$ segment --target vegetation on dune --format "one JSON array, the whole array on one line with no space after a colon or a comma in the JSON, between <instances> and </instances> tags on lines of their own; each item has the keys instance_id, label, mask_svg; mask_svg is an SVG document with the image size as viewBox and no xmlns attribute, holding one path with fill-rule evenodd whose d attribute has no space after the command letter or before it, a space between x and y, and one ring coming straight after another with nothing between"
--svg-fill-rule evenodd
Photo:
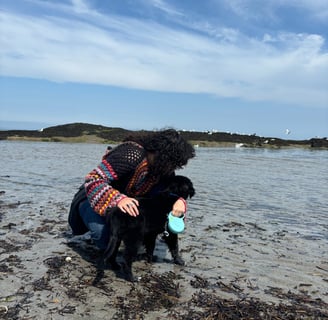
<instances>
[{"instance_id":1,"label":"vegetation on dune","mask_svg":"<svg viewBox=\"0 0 328 320\"><path fill-rule=\"evenodd\" d=\"M143 133L148 132L143 130L139 131L134 131L121 128L107 127L106 126L83 123L73 123L69 124L54 126L38 130L12 130L0 131L0 140L30 140L41 141L93 143L119 143L132 133ZM247 135L223 132L213 132L179 131L185 138L196 145L207 147L229 146L237 144L244 147L269 147L273 148L288 147L293 147L328 148L328 142L327 138L314 138L307 140L290 140L268 137L260 137L255 134L251 135Z\"/></svg>"}]
</instances>

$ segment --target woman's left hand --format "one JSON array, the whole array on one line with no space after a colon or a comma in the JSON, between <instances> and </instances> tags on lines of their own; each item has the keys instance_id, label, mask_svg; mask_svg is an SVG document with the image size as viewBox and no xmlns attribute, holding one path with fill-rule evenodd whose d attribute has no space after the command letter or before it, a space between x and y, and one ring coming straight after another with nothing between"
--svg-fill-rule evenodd
<instances>
[{"instance_id":1,"label":"woman's left hand","mask_svg":"<svg viewBox=\"0 0 328 320\"><path fill-rule=\"evenodd\" d=\"M172 214L175 216L179 217L186 213L186 202L183 198L179 198L174 204L172 210Z\"/></svg>"}]
</instances>

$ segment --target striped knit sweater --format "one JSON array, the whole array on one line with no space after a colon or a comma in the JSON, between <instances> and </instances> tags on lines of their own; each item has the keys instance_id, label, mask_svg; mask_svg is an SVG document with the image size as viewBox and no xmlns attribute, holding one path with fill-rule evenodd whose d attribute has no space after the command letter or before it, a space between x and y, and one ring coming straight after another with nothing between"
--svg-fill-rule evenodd
<instances>
[{"instance_id":1,"label":"striped knit sweater","mask_svg":"<svg viewBox=\"0 0 328 320\"><path fill-rule=\"evenodd\" d=\"M85 177L85 187L87 196L93 210L101 215L105 215L106 210L116 206L124 198L128 196L133 197L139 195L144 195L154 186L155 181L147 177L148 169L148 164L145 151L142 146L134 142L125 142L112 149L102 160L100 164Z\"/></svg>"}]
</instances>

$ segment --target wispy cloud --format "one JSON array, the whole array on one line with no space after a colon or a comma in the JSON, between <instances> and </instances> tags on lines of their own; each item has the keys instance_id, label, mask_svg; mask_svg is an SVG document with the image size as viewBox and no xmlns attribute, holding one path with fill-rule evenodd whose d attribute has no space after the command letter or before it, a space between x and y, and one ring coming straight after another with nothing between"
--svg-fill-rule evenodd
<instances>
[{"instance_id":1,"label":"wispy cloud","mask_svg":"<svg viewBox=\"0 0 328 320\"><path fill-rule=\"evenodd\" d=\"M328 2L325 0L268 0L264 1L258 0L216 0L218 7L222 7L221 6L223 2L227 8L228 6L234 13L243 18L249 20L258 20L262 19L266 20L270 19L275 20L279 20L279 14L282 12L279 10L288 8L293 9L297 9L304 10L308 16L309 15L315 18L315 17L321 20L328 17Z\"/></svg>"},{"instance_id":2,"label":"wispy cloud","mask_svg":"<svg viewBox=\"0 0 328 320\"><path fill-rule=\"evenodd\" d=\"M63 82L67 81L103 84L148 90L213 94L222 97L231 97L252 100L327 107L328 95L327 91L328 55L324 48L325 39L322 35L310 34L297 34L283 31L265 34L261 37L251 37L234 28L216 27L212 34L202 35L183 28L177 29L156 22L111 14L102 14L89 6L83 0L75 0L70 4L55 7L41 15L32 15L9 11L1 11L2 30L1 35L1 74L20 77L31 77ZM160 0L151 0L152 4L169 14L175 15L183 12ZM34 0L35 4L46 6ZM242 2L233 1L236 6Z\"/></svg>"},{"instance_id":3,"label":"wispy cloud","mask_svg":"<svg viewBox=\"0 0 328 320\"><path fill-rule=\"evenodd\" d=\"M178 10L173 6L163 0L146 0L145 3L154 7L166 13L167 14L177 16L182 16L183 14L182 12Z\"/></svg>"},{"instance_id":4,"label":"wispy cloud","mask_svg":"<svg viewBox=\"0 0 328 320\"><path fill-rule=\"evenodd\" d=\"M82 0L72 0L72 4L74 9L77 13L88 13L90 9L89 8L86 2Z\"/></svg>"}]
</instances>

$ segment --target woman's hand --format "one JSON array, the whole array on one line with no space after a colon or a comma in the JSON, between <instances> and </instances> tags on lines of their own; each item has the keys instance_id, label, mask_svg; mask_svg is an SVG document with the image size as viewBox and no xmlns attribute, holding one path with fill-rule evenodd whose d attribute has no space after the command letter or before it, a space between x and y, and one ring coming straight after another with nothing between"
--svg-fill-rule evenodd
<instances>
[{"instance_id":1,"label":"woman's hand","mask_svg":"<svg viewBox=\"0 0 328 320\"><path fill-rule=\"evenodd\" d=\"M175 216L179 217L186 213L187 207L186 202L183 198L179 198L174 204L173 206L172 213Z\"/></svg>"},{"instance_id":2,"label":"woman's hand","mask_svg":"<svg viewBox=\"0 0 328 320\"><path fill-rule=\"evenodd\" d=\"M127 213L131 216L135 217L139 215L138 207L139 205L138 201L136 199L128 197L127 197L123 199L117 204L117 207L123 211L123 212Z\"/></svg>"}]
</instances>

